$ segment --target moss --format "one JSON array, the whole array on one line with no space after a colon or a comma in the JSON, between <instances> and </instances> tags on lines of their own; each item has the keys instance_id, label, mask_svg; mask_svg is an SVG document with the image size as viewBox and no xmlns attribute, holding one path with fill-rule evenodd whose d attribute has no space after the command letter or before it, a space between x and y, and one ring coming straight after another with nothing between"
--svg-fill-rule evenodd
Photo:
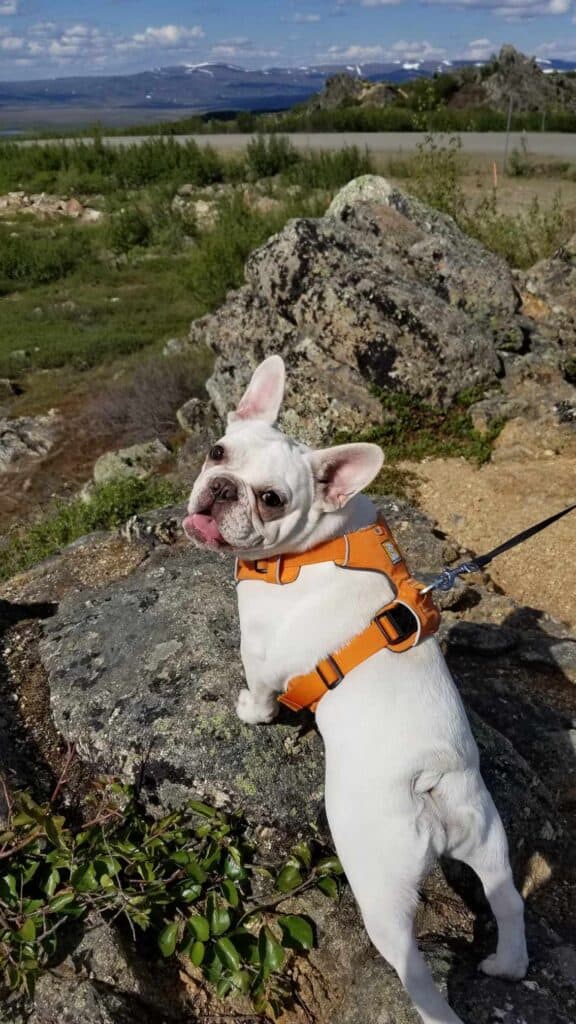
<instances>
[{"instance_id":1,"label":"moss","mask_svg":"<svg viewBox=\"0 0 576 1024\"><path fill-rule=\"evenodd\" d=\"M421 461L427 458L463 457L480 466L490 459L494 441L504 425L504 419L495 420L487 433L481 434L474 427L469 411L470 407L483 396L483 389L474 387L464 390L449 409L444 410L428 405L417 397L402 392L376 391L383 408L383 422L358 435L342 431L336 438L337 443L364 441L376 443L384 450L386 463L370 489L377 494L391 494L416 503L418 498L418 478L414 473L399 466L402 461Z\"/></svg>"},{"instance_id":2,"label":"moss","mask_svg":"<svg viewBox=\"0 0 576 1024\"><path fill-rule=\"evenodd\" d=\"M466 391L449 409L444 410L428 405L417 397L400 392L379 391L378 396L382 404L383 422L353 439L373 442L383 446L388 466L404 460L417 461L432 457L436 458L462 456L480 465L489 460L493 443L503 426L503 420L495 423L487 434L481 434L475 429L468 410L470 406L478 397L477 393ZM339 435L338 441L353 440L350 436Z\"/></svg>"},{"instance_id":3,"label":"moss","mask_svg":"<svg viewBox=\"0 0 576 1024\"><path fill-rule=\"evenodd\" d=\"M385 464L375 480L371 484L369 491L377 495L394 495L412 503L417 503L419 492L419 482L416 474L393 464Z\"/></svg>"}]
</instances>

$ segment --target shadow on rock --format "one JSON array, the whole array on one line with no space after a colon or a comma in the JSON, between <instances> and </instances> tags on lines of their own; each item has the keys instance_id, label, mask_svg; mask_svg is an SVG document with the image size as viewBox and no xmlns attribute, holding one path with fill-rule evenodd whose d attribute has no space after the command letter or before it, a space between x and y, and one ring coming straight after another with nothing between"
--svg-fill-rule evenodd
<instances>
[{"instance_id":1,"label":"shadow on rock","mask_svg":"<svg viewBox=\"0 0 576 1024\"><path fill-rule=\"evenodd\" d=\"M458 941L446 980L450 1002L466 1021L502 1020L510 1024L563 1024L572 1019L576 1005L575 900L576 747L574 673L576 669L576 640L536 609L517 607L499 624L460 620L449 628L446 637L449 664L458 682L480 749L483 775L506 826L516 881L526 899L527 931L531 965L526 981L518 983L489 979L477 973L476 964L495 947L496 929L479 881L467 867L451 860L443 864L447 880L476 914L473 950Z\"/></svg>"},{"instance_id":2,"label":"shadow on rock","mask_svg":"<svg viewBox=\"0 0 576 1024\"><path fill-rule=\"evenodd\" d=\"M33 657L29 639L38 631L39 623L55 614L58 606L49 602L15 603L0 599L0 692L2 696L2 710L0 714L0 767L10 783L28 787L40 798L48 796L58 780L55 758L46 755L48 746L54 754L58 748L66 746L59 739L49 717L49 691L40 666L30 675ZM15 662L19 662L22 674L18 673L19 679L15 679L13 668ZM17 685L24 682L24 675L28 685Z\"/></svg>"}]
</instances>

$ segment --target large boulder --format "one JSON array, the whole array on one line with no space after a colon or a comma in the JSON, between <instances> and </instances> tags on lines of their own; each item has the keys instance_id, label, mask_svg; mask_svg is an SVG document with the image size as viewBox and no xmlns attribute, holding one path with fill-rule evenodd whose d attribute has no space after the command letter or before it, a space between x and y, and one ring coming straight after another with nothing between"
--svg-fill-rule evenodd
<instances>
[{"instance_id":1,"label":"large boulder","mask_svg":"<svg viewBox=\"0 0 576 1024\"><path fill-rule=\"evenodd\" d=\"M338 193L323 218L294 220L249 257L246 266L246 285L230 295L218 311L193 323L188 344L205 343L216 355L213 373L206 386L220 418L238 399L258 361L273 351L282 354L290 370L283 425L311 443L325 443L339 433L356 433L383 422L379 391L404 391L438 406L448 407L464 389L491 389L534 349L533 365L541 361L544 349L549 366L558 366L562 357L560 340L547 334L542 342L539 326L521 313L521 299L516 281L504 261L464 234L452 219L396 189L383 178L369 174L351 182Z\"/></svg>"},{"instance_id":2,"label":"large boulder","mask_svg":"<svg viewBox=\"0 0 576 1024\"><path fill-rule=\"evenodd\" d=\"M101 484L120 479L134 478L143 479L152 475L172 459L171 452L163 442L156 438L148 441L136 444L124 449L104 453L96 461L93 468L93 479L95 484Z\"/></svg>"},{"instance_id":3,"label":"large boulder","mask_svg":"<svg viewBox=\"0 0 576 1024\"><path fill-rule=\"evenodd\" d=\"M271 835L278 854L298 835L329 837L323 813L323 750L312 720L284 714L270 727L250 728L238 722L233 708L242 677L231 561L187 546L173 528L179 509L139 517L135 539L83 543L4 587L12 602L49 602L51 593L61 599L57 614L43 621L37 668L46 674L56 726L65 738L76 743L83 757L130 780L137 776L152 807L164 810L179 804L193 793L227 806L243 806L268 849ZM528 984L510 985L476 975L476 965L495 940L484 927L489 918L471 873L449 866L449 885L438 870L426 883L418 928L434 973L465 1022L491 1024L495 1018L509 1024L570 1024L576 1004L569 902L574 899L570 838L563 816L576 779L570 703L576 671L572 636L557 623L522 609L478 579L444 598L442 639L470 711L486 778L507 827L516 875L529 899L529 936L534 963ZM300 995L316 1024L416 1024L416 1018L394 974L371 948L349 893L340 904L302 895L285 910L311 914L317 924L319 947L295 974ZM52 1019L93 1022L150 1020L163 1011L175 1021L194 1019L194 1004L174 972L158 969L156 995L147 969L125 945L104 934L106 955L88 936L59 970L57 982L47 977L39 986L32 1024L43 1024ZM442 563L464 554L407 504L384 500L381 506L418 574L427 579ZM284 1015L286 1024L302 1024L298 1007ZM470 908L480 912L480 932ZM117 547L112 560L107 546Z\"/></svg>"},{"instance_id":4,"label":"large boulder","mask_svg":"<svg viewBox=\"0 0 576 1024\"><path fill-rule=\"evenodd\" d=\"M51 410L47 415L27 416L0 419L0 473L5 472L12 468L14 464L24 459L33 458L40 458L48 454L55 444L61 424L61 418L55 410Z\"/></svg>"}]
</instances>

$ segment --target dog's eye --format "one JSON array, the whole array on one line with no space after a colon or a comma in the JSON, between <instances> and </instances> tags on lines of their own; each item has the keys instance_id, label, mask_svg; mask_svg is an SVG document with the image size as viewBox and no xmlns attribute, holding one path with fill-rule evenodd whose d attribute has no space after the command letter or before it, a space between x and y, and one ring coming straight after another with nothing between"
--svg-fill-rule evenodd
<instances>
[{"instance_id":1,"label":"dog's eye","mask_svg":"<svg viewBox=\"0 0 576 1024\"><path fill-rule=\"evenodd\" d=\"M261 501L268 507L274 508L281 507L284 502L280 495L276 492L272 490L267 490L261 494Z\"/></svg>"},{"instance_id":2,"label":"dog's eye","mask_svg":"<svg viewBox=\"0 0 576 1024\"><path fill-rule=\"evenodd\" d=\"M213 461L217 462L221 461L224 457L224 447L219 444L215 444L210 450L209 454L209 458Z\"/></svg>"}]
</instances>

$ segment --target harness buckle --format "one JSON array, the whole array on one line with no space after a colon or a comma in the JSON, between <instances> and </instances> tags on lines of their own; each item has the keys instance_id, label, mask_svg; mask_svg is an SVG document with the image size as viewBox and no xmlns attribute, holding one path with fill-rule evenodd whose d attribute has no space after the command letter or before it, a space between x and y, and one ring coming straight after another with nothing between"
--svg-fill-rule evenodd
<instances>
[{"instance_id":1,"label":"harness buckle","mask_svg":"<svg viewBox=\"0 0 576 1024\"><path fill-rule=\"evenodd\" d=\"M386 640L389 646L393 647L405 642L418 632L420 621L415 611L407 605L402 603L393 603L377 613L373 620Z\"/></svg>"},{"instance_id":2,"label":"harness buckle","mask_svg":"<svg viewBox=\"0 0 576 1024\"><path fill-rule=\"evenodd\" d=\"M344 674L332 655L330 655L316 665L316 671L325 687L329 689L335 688L344 679Z\"/></svg>"}]
</instances>

